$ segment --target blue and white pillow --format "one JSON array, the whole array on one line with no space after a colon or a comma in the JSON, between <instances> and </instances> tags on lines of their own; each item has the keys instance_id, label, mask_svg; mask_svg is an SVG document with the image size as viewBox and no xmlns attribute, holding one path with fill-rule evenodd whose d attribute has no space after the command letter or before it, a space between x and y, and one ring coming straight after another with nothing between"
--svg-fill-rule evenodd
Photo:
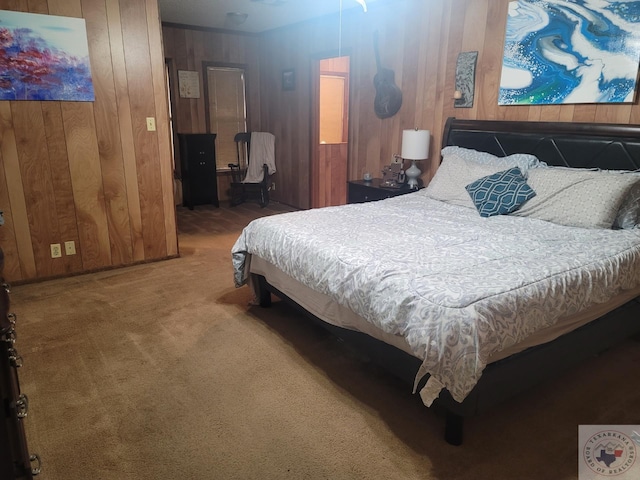
<instances>
[{"instance_id":1,"label":"blue and white pillow","mask_svg":"<svg viewBox=\"0 0 640 480\"><path fill-rule=\"evenodd\" d=\"M526 179L518 166L507 170L498 172L481 178L469 184L465 187L478 211L482 217L489 217L495 215L501 215L510 213L516 210L528 200L536 195L535 191L528 185Z\"/></svg>"}]
</instances>

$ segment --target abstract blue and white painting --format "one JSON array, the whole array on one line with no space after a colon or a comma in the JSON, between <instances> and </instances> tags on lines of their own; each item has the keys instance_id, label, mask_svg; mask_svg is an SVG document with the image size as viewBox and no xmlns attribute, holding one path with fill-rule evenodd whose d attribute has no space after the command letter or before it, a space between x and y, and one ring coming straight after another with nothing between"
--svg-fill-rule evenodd
<instances>
[{"instance_id":1,"label":"abstract blue and white painting","mask_svg":"<svg viewBox=\"0 0 640 480\"><path fill-rule=\"evenodd\" d=\"M94 101L94 94L89 59L85 20L80 18L65 17L0 10L0 100L41 100Z\"/></svg>"},{"instance_id":2,"label":"abstract blue and white painting","mask_svg":"<svg viewBox=\"0 0 640 480\"><path fill-rule=\"evenodd\" d=\"M640 1L592 0L520 0L510 2L506 30L506 34L498 103L502 105L543 104L617 103L633 102L637 83L640 54Z\"/></svg>"}]
</instances>

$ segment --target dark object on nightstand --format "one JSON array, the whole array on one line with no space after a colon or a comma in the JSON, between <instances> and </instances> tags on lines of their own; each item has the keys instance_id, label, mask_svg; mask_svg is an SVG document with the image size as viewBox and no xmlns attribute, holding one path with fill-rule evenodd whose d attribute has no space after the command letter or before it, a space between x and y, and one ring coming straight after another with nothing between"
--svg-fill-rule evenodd
<instances>
[{"instance_id":1,"label":"dark object on nightstand","mask_svg":"<svg viewBox=\"0 0 640 480\"><path fill-rule=\"evenodd\" d=\"M178 134L179 139L183 198L183 205L192 210L195 205L212 204L219 208L217 188L215 142L216 134Z\"/></svg>"},{"instance_id":2,"label":"dark object on nightstand","mask_svg":"<svg viewBox=\"0 0 640 480\"><path fill-rule=\"evenodd\" d=\"M9 298L10 286L3 281L2 272L4 260L2 250L0 249L0 395L1 408L0 413L0 478L8 480L30 480L40 472L40 460L38 456L29 454L23 422L28 412L28 397L20 391L18 375L18 368L22 366L22 358L17 352L15 344L16 338L15 326L16 322L16 315L9 312L10 305Z\"/></svg>"},{"instance_id":3,"label":"dark object on nightstand","mask_svg":"<svg viewBox=\"0 0 640 480\"><path fill-rule=\"evenodd\" d=\"M381 186L382 179L378 178L373 178L371 181L357 180L348 181L348 203L362 203L384 199L413 192L417 191L410 188L406 184L399 188L386 188Z\"/></svg>"}]
</instances>

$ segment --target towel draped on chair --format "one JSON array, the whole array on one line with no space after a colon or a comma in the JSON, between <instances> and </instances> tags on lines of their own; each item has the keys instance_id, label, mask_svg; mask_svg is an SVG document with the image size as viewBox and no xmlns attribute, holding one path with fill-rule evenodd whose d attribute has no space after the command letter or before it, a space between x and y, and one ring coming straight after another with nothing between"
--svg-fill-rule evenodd
<instances>
[{"instance_id":1,"label":"towel draped on chair","mask_svg":"<svg viewBox=\"0 0 640 480\"><path fill-rule=\"evenodd\" d=\"M252 132L250 144L249 163L246 175L242 183L258 183L262 181L264 173L263 165L266 164L268 168L268 174L271 175L276 172L275 159L275 136L267 132Z\"/></svg>"}]
</instances>

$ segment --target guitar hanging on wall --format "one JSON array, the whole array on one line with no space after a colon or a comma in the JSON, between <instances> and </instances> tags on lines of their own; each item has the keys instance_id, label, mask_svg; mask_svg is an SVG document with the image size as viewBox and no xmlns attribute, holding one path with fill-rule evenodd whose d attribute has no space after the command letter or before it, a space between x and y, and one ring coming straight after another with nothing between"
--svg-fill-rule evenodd
<instances>
[{"instance_id":1,"label":"guitar hanging on wall","mask_svg":"<svg viewBox=\"0 0 640 480\"><path fill-rule=\"evenodd\" d=\"M402 104L402 93L399 87L395 83L395 74L392 70L381 66L378 44L378 31L374 31L374 47L377 67L377 71L373 81L376 91L374 103L374 110L377 116L382 119L391 117L398 112Z\"/></svg>"}]
</instances>

